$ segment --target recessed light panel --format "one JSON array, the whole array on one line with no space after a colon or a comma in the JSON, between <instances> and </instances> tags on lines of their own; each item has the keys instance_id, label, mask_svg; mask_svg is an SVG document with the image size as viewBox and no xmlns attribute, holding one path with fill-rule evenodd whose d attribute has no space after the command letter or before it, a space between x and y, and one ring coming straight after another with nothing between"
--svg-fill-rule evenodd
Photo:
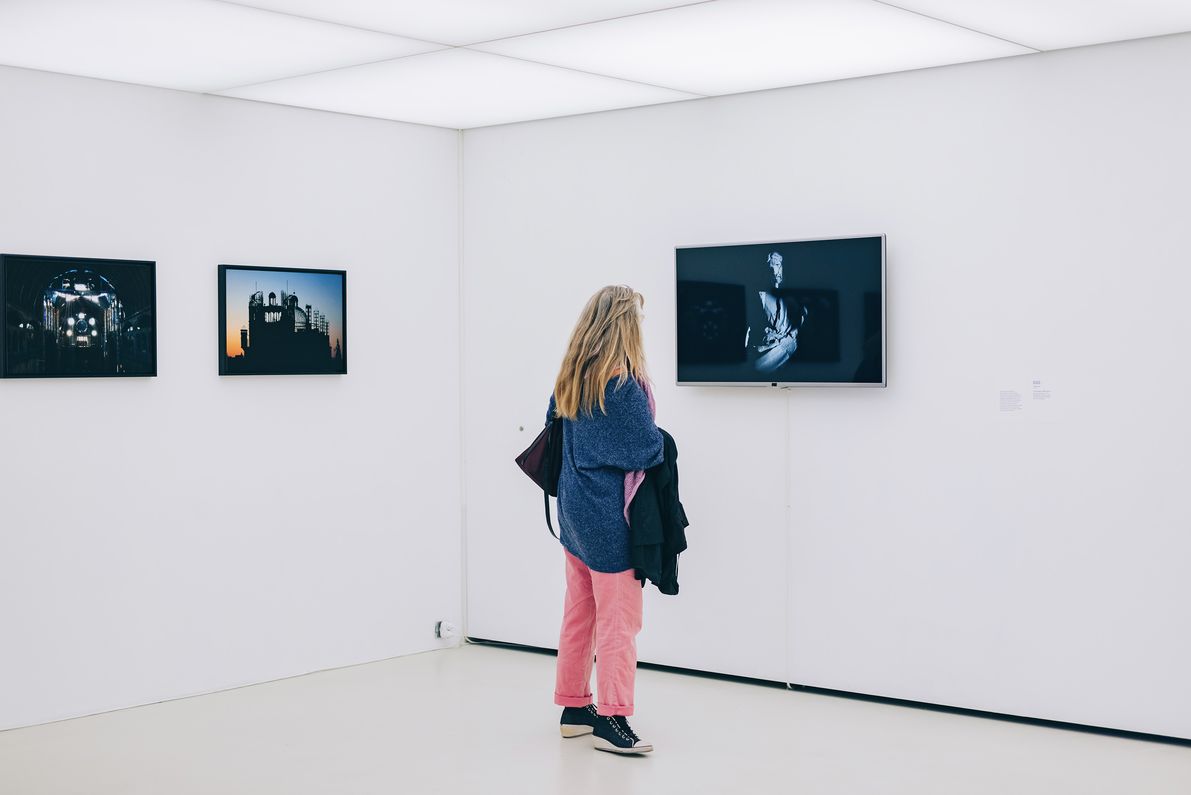
<instances>
[{"instance_id":1,"label":"recessed light panel","mask_svg":"<svg viewBox=\"0 0 1191 795\"><path fill-rule=\"evenodd\" d=\"M897 0L900 6L1009 39L1039 49L1055 49L1190 31L1191 27L1191 0L904 0Z\"/></svg>"},{"instance_id":2,"label":"recessed light panel","mask_svg":"<svg viewBox=\"0 0 1191 795\"><path fill-rule=\"evenodd\" d=\"M1023 54L1030 49L869 0L723 0L711 3L479 45L477 49L698 93L725 94Z\"/></svg>"},{"instance_id":3,"label":"recessed light panel","mask_svg":"<svg viewBox=\"0 0 1191 795\"><path fill-rule=\"evenodd\" d=\"M436 49L435 45L209 0L3 0L0 4L0 64L186 90L205 91L352 64L368 62Z\"/></svg>"},{"instance_id":4,"label":"recessed light panel","mask_svg":"<svg viewBox=\"0 0 1191 795\"><path fill-rule=\"evenodd\" d=\"M406 0L234 0L250 5L448 44L461 45L630 15L688 4L690 0L585 0Z\"/></svg>"},{"instance_id":5,"label":"recessed light panel","mask_svg":"<svg viewBox=\"0 0 1191 795\"><path fill-rule=\"evenodd\" d=\"M693 98L689 94L461 49L454 49L403 59L278 81L221 92L227 96L440 126L456 129L653 104Z\"/></svg>"}]
</instances>

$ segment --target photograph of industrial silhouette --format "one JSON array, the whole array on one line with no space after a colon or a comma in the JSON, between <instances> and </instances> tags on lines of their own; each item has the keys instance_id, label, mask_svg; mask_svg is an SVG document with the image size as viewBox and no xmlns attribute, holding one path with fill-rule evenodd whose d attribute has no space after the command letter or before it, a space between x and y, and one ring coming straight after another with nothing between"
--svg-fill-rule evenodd
<instances>
[{"instance_id":1,"label":"photograph of industrial silhouette","mask_svg":"<svg viewBox=\"0 0 1191 795\"><path fill-rule=\"evenodd\" d=\"M6 378L156 376L155 262L142 261L16 255L0 255L0 292L3 317L0 333L0 371Z\"/></svg>"},{"instance_id":2,"label":"photograph of industrial silhouette","mask_svg":"<svg viewBox=\"0 0 1191 795\"><path fill-rule=\"evenodd\" d=\"M346 275L345 271L219 265L219 358L221 375L342 374L347 373L346 320Z\"/></svg>"}]
</instances>

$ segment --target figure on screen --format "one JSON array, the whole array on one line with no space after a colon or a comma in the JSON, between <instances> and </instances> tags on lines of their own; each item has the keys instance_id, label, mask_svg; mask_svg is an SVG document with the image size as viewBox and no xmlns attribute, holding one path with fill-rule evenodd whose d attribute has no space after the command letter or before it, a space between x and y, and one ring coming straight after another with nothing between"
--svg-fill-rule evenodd
<instances>
[{"instance_id":1,"label":"figure on screen","mask_svg":"<svg viewBox=\"0 0 1191 795\"><path fill-rule=\"evenodd\" d=\"M791 320L791 308L786 298L777 292L783 280L783 256L775 251L768 254L767 263L772 272L774 286L773 291L759 291L758 295L766 317L766 325L761 343L755 347L759 355L755 362L756 370L766 373L772 372L790 360L798 346L798 334L808 316L808 308L804 305L796 308L797 322ZM746 348L749 343L749 332L746 330Z\"/></svg>"}]
</instances>

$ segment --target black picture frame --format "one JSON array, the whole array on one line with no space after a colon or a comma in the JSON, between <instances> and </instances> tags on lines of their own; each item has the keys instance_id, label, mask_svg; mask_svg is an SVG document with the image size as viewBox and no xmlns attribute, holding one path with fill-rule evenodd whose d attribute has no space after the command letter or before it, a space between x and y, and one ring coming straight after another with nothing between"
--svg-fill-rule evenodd
<instances>
[{"instance_id":1,"label":"black picture frame","mask_svg":"<svg viewBox=\"0 0 1191 795\"><path fill-rule=\"evenodd\" d=\"M130 378L157 377L156 261L17 254L0 254L0 378ZM85 352L74 346L69 351L61 342L62 329L45 328L49 310L43 302L41 319L37 317L39 290L44 301L53 281L74 271L90 274L81 280L93 279L88 289L69 291L76 297L61 299L75 301L88 294L94 297L85 304L93 334L97 339L114 338L111 346L106 341ZM20 313L28 313L28 319L17 320ZM126 329L128 322L144 324Z\"/></svg>"},{"instance_id":2,"label":"black picture frame","mask_svg":"<svg viewBox=\"0 0 1191 795\"><path fill-rule=\"evenodd\" d=\"M218 371L220 376L323 375L346 375L348 371L347 302L347 274L345 270L220 264L218 268ZM292 312L305 317L309 312L318 315L309 304L303 305L296 294L280 290L280 298L276 304L265 303L264 293L277 294L288 274L338 278L339 336L327 335L330 353L329 364L323 365L310 357L290 350L290 355L278 355L276 344L270 353L257 354L257 361L252 361L253 338L259 335L251 331L253 301L258 295L263 303L254 305L268 313L290 318ZM241 330L241 340L247 333L250 344L247 350L241 348L242 356L229 356L228 300L249 300L249 328ZM228 296L228 276L234 272L247 272L269 283L272 275L272 288L255 289L248 295ZM307 317L305 332L317 332L317 321ZM338 341L338 356L334 351ZM255 348L264 349L259 342ZM295 299L291 307L289 299Z\"/></svg>"}]
</instances>

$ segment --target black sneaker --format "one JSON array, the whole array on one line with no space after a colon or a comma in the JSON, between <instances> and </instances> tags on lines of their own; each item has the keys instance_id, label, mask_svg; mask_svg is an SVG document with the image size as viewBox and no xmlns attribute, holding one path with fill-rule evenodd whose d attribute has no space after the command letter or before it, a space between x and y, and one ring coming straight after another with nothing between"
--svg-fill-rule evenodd
<instances>
[{"instance_id":1,"label":"black sneaker","mask_svg":"<svg viewBox=\"0 0 1191 795\"><path fill-rule=\"evenodd\" d=\"M594 747L598 750L622 754L635 754L651 752L654 748L651 744L641 740L631 728L625 716L598 716L594 729Z\"/></svg>"},{"instance_id":2,"label":"black sneaker","mask_svg":"<svg viewBox=\"0 0 1191 795\"><path fill-rule=\"evenodd\" d=\"M564 707L560 722L560 731L563 738L570 738L591 734L598 718L598 714L594 705L590 704L584 707Z\"/></svg>"}]
</instances>

